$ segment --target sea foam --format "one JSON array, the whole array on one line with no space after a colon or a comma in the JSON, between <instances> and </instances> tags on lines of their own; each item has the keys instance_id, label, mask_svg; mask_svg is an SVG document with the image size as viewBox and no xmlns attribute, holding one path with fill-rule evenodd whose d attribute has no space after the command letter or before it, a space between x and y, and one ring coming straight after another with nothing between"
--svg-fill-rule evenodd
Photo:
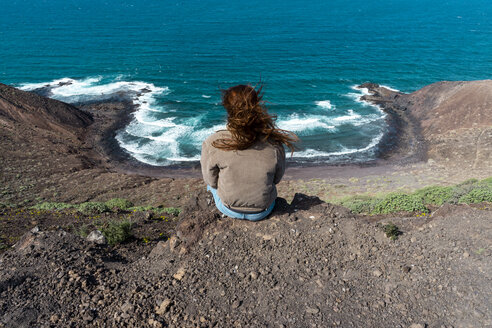
<instances>
[{"instance_id":1,"label":"sea foam","mask_svg":"<svg viewBox=\"0 0 492 328\"><path fill-rule=\"evenodd\" d=\"M52 98L72 103L110 99L114 97L124 96L131 100L137 109L133 114L134 118L126 127L118 132L116 138L122 148L128 152L139 161L153 165L167 165L178 162L193 161L199 160L201 144L210 135L217 131L225 128L225 123L210 126L205 119L204 113L185 118L178 115L180 106L186 106L186 101L168 99L166 103L158 103L157 98L168 96L171 92L168 87L160 87L150 83L139 81L125 81L123 76L111 79L99 76L82 79L61 78L50 82L22 84L21 89L30 91L44 88ZM384 116L379 113L360 114L354 109L341 110L336 108L328 99L314 102L318 107L330 111L325 114L303 113L280 114L276 123L279 128L292 131L301 136L329 134L336 134L339 127L360 126L381 120ZM322 158L364 152L374 147L383 135L379 135L370 141L367 146L355 149L342 146L335 151L325 151L308 148L294 153L294 158ZM351 86L356 93L348 93L353 100L374 106L359 100L361 95L370 93L367 89ZM212 97L202 94L203 99ZM169 109L167 104L173 104Z\"/></svg>"},{"instance_id":2,"label":"sea foam","mask_svg":"<svg viewBox=\"0 0 492 328\"><path fill-rule=\"evenodd\" d=\"M315 104L319 107L325 109L333 109L334 106L331 104L330 100L323 100L321 101L316 101Z\"/></svg>"}]
</instances>

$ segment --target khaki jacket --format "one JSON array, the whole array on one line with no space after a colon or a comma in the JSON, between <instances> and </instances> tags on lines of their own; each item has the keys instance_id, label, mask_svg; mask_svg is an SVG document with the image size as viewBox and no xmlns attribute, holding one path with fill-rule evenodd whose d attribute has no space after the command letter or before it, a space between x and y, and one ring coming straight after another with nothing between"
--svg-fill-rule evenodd
<instances>
[{"instance_id":1,"label":"khaki jacket","mask_svg":"<svg viewBox=\"0 0 492 328\"><path fill-rule=\"evenodd\" d=\"M285 170L285 152L282 144L274 145L268 142L257 141L252 147L245 150L227 151L212 147L212 141L222 138L230 138L230 133L226 130L221 130L208 137L202 144L201 161L201 167L204 181L213 188L217 190L219 196L225 206L235 211L249 213L260 212L268 208L277 197L276 184L280 182Z\"/></svg>"}]
</instances>

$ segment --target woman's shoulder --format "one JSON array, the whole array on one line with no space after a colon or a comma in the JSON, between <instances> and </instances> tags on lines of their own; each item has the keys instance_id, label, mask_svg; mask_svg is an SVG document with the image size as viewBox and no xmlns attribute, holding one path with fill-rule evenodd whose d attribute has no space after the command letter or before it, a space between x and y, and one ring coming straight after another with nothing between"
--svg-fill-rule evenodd
<instances>
[{"instance_id":1,"label":"woman's shoulder","mask_svg":"<svg viewBox=\"0 0 492 328\"><path fill-rule=\"evenodd\" d=\"M227 130L219 130L210 135L205 139L204 143L210 144L216 140L230 137L230 132Z\"/></svg>"}]
</instances>

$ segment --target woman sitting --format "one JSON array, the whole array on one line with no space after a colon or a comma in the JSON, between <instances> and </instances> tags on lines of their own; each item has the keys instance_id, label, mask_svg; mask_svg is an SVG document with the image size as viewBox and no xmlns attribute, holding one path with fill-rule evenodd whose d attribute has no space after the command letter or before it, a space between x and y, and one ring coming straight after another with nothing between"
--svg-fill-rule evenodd
<instances>
[{"instance_id":1,"label":"woman sitting","mask_svg":"<svg viewBox=\"0 0 492 328\"><path fill-rule=\"evenodd\" d=\"M298 140L297 136L291 132L279 129L274 124L275 117L268 114L262 100L261 87L257 90L249 85L237 85L223 92L222 103L227 111L227 130L221 130L208 137L202 144L201 165L203 178L207 185L207 190L212 192L216 206L220 212L229 217L254 221L261 220L271 213L274 207L277 194L276 186L280 181L285 171L285 156L284 145L294 152L294 143Z\"/></svg>"}]
</instances>

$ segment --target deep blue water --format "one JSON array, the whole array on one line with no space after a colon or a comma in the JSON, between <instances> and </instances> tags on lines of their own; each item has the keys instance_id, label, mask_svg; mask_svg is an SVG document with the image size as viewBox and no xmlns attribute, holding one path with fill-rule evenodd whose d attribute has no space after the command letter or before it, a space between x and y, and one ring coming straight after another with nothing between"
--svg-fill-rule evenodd
<instances>
[{"instance_id":1,"label":"deep blue water","mask_svg":"<svg viewBox=\"0 0 492 328\"><path fill-rule=\"evenodd\" d=\"M28 0L22 1L0 0L0 82L31 89L63 79L73 84L52 89L52 97L69 102L106 97L118 91L128 92L141 107L132 123L117 135L121 145L141 161L164 165L180 160L197 159L202 139L224 124L225 114L220 105L220 89L240 83L263 81L269 111L278 115L278 126L299 133L302 142L295 156L327 161L348 157L352 160L370 159L385 127L383 115L379 109L356 100L363 90L354 90L354 86L370 80L408 93L440 80L467 80L492 78L492 2L479 0L461 1L403 1L399 0L359 1L326 1L262 0L240 1L192 0L179 2L163 1ZM144 87L153 92L139 95Z\"/></svg>"}]
</instances>

